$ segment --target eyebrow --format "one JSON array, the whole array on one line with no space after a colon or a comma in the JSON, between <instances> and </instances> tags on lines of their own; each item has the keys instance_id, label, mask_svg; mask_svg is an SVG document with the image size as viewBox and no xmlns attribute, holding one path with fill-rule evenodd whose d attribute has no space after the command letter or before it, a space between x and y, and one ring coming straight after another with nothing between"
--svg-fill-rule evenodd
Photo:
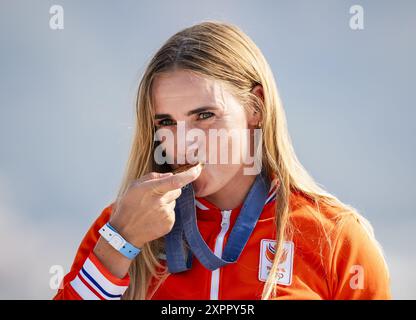
<instances>
[{"instance_id":1,"label":"eyebrow","mask_svg":"<svg viewBox=\"0 0 416 320\"><path fill-rule=\"evenodd\" d=\"M206 111L211 111L209 110L216 111L220 110L218 107L214 106L203 106L189 111L185 114L188 116L192 116L191 115ZM169 114L155 114L155 119L174 118Z\"/></svg>"}]
</instances>

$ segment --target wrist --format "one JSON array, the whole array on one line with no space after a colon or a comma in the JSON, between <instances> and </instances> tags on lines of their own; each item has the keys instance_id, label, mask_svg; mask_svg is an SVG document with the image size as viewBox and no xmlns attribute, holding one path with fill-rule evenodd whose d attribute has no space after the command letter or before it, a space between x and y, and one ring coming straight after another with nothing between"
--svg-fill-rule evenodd
<instances>
[{"instance_id":1,"label":"wrist","mask_svg":"<svg viewBox=\"0 0 416 320\"><path fill-rule=\"evenodd\" d=\"M106 223L105 225L100 228L99 233L115 250L119 252L123 255L130 260L132 260L140 253L141 249L136 247L136 246L126 240L110 223Z\"/></svg>"},{"instance_id":2,"label":"wrist","mask_svg":"<svg viewBox=\"0 0 416 320\"><path fill-rule=\"evenodd\" d=\"M123 234L124 239L129 242L137 248L141 250L147 242L142 239L133 236L120 224L118 220L114 219L110 219L109 224L115 228L122 236Z\"/></svg>"},{"instance_id":3,"label":"wrist","mask_svg":"<svg viewBox=\"0 0 416 320\"><path fill-rule=\"evenodd\" d=\"M105 268L111 273L115 276L121 279L125 277L127 274L132 261L113 248L104 238L100 237L93 251L94 254Z\"/></svg>"}]
</instances>

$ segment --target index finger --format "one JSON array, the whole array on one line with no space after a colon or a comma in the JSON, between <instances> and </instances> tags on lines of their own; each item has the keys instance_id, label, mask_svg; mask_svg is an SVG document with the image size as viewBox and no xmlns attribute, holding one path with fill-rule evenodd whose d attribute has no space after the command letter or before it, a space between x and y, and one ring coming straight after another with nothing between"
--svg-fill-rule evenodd
<instances>
[{"instance_id":1,"label":"index finger","mask_svg":"<svg viewBox=\"0 0 416 320\"><path fill-rule=\"evenodd\" d=\"M186 171L175 174L171 176L160 178L162 179L152 180L148 182L153 184L153 190L156 194L161 195L166 193L166 192L181 188L197 179L201 172L202 168L201 164L197 164L199 165L193 167Z\"/></svg>"}]
</instances>

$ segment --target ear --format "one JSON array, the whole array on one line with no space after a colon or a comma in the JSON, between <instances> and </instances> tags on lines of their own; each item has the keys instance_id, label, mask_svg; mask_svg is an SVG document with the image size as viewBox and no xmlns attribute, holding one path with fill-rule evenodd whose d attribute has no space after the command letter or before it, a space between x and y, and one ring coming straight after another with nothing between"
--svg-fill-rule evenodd
<instances>
[{"instance_id":1,"label":"ear","mask_svg":"<svg viewBox=\"0 0 416 320\"><path fill-rule=\"evenodd\" d=\"M249 110L248 119L248 125L251 127L258 127L262 120L262 116L261 111L254 106ZM250 91L256 96L263 101L264 101L264 94L262 85L258 84Z\"/></svg>"}]
</instances>

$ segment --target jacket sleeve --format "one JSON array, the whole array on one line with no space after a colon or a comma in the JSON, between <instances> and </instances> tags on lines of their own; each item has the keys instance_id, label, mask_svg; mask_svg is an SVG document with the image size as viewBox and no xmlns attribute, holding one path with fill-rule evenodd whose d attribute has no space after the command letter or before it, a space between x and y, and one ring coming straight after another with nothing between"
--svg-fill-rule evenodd
<instances>
[{"instance_id":1,"label":"jacket sleeve","mask_svg":"<svg viewBox=\"0 0 416 320\"><path fill-rule=\"evenodd\" d=\"M334 244L331 265L333 299L350 300L350 299L373 300L384 300L391 299L389 271L383 257L383 253L376 243L368 234L356 217L352 215L344 218L345 220L339 229L337 239Z\"/></svg>"},{"instance_id":2,"label":"jacket sleeve","mask_svg":"<svg viewBox=\"0 0 416 320\"><path fill-rule=\"evenodd\" d=\"M120 299L123 293L127 290L130 280L128 274L122 279L118 278L109 272L94 254L93 250L100 236L99 230L109 219L112 211L113 203L102 211L101 215L97 218L84 237L78 249L69 273L66 274L53 300L115 300Z\"/></svg>"}]
</instances>

